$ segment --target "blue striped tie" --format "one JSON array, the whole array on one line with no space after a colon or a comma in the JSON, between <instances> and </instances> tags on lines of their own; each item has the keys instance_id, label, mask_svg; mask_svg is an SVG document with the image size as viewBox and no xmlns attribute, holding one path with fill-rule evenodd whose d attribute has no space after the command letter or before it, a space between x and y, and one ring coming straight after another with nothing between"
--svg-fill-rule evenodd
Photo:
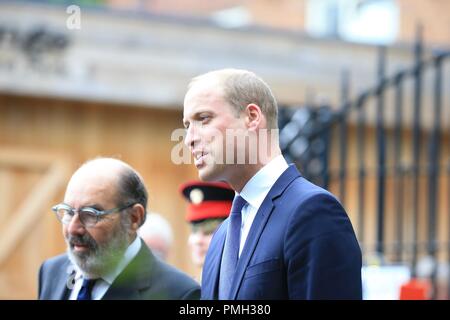
<instances>
[{"instance_id":1,"label":"blue striped tie","mask_svg":"<svg viewBox=\"0 0 450 320\"><path fill-rule=\"evenodd\" d=\"M240 196L236 196L233 201L227 232L221 263L219 285L219 299L224 300L229 299L230 292L233 278L235 273L239 255L241 223L241 213L242 209L247 202Z\"/></svg>"}]
</instances>

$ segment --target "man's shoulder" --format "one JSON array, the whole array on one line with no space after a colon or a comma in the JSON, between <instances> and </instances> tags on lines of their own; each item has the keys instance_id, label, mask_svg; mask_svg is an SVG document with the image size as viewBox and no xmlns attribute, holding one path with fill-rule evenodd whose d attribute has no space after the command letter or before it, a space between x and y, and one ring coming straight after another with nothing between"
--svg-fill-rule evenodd
<instances>
[{"instance_id":1,"label":"man's shoulder","mask_svg":"<svg viewBox=\"0 0 450 320\"><path fill-rule=\"evenodd\" d=\"M180 270L162 261L155 261L155 273L152 277L154 280L148 291L153 300L155 293L155 288L159 295L160 294L162 299L167 300L182 300L184 299L195 300L200 298L200 286L196 281Z\"/></svg>"},{"instance_id":2,"label":"man's shoulder","mask_svg":"<svg viewBox=\"0 0 450 320\"><path fill-rule=\"evenodd\" d=\"M148 248L142 247L136 261L138 265L136 272L141 273L138 278L143 279L143 277L147 279L140 284L147 288L141 293L145 296L148 295L154 298L159 294L165 299L196 299L200 292L199 284L192 278L188 275L175 267L155 257ZM147 285L143 284L148 281Z\"/></svg>"},{"instance_id":3,"label":"man's shoulder","mask_svg":"<svg viewBox=\"0 0 450 320\"><path fill-rule=\"evenodd\" d=\"M297 205L317 196L322 197L329 198L334 201L338 201L336 197L332 193L313 183L301 175L297 168L294 164L290 164L277 180L271 189L268 196L277 197L279 196L282 200L281 203L284 204L288 201L290 205Z\"/></svg>"},{"instance_id":4,"label":"man's shoulder","mask_svg":"<svg viewBox=\"0 0 450 320\"><path fill-rule=\"evenodd\" d=\"M323 188L315 184L300 175L298 178L292 181L292 182L286 189L282 196L287 198L291 198L295 203L301 203L308 200L315 199L327 198L331 200L334 200L339 202L335 195Z\"/></svg>"},{"instance_id":5,"label":"man's shoulder","mask_svg":"<svg viewBox=\"0 0 450 320\"><path fill-rule=\"evenodd\" d=\"M294 230L302 230L296 233L309 240L322 234L341 232L347 232L354 233L350 220L345 209L340 202L337 197L330 192L314 184L303 177L299 177L286 189L283 195L285 199L280 199L281 204L279 210L290 213L286 215L287 221L287 225Z\"/></svg>"},{"instance_id":6,"label":"man's shoulder","mask_svg":"<svg viewBox=\"0 0 450 320\"><path fill-rule=\"evenodd\" d=\"M40 271L40 275L42 278L42 280L55 278L58 275L65 273L69 274L73 272L73 267L67 255L68 254L63 254L50 258L46 260L41 264Z\"/></svg>"},{"instance_id":7,"label":"man's shoulder","mask_svg":"<svg viewBox=\"0 0 450 320\"><path fill-rule=\"evenodd\" d=\"M178 287L185 287L186 289L191 287L193 288L199 286L197 282L191 277L182 271L175 267L165 262L156 259L157 268L154 269L159 271L157 275L160 279L165 279L168 283Z\"/></svg>"},{"instance_id":8,"label":"man's shoulder","mask_svg":"<svg viewBox=\"0 0 450 320\"><path fill-rule=\"evenodd\" d=\"M59 268L65 265L68 265L70 262L66 253L56 256L52 257L44 261L41 266L42 269L50 270L54 270L55 268Z\"/></svg>"}]
</instances>

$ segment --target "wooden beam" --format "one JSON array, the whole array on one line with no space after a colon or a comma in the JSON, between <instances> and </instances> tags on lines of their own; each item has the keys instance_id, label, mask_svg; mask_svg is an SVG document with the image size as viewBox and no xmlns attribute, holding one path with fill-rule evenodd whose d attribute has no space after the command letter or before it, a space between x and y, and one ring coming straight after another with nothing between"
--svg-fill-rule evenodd
<instances>
[{"instance_id":1,"label":"wooden beam","mask_svg":"<svg viewBox=\"0 0 450 320\"><path fill-rule=\"evenodd\" d=\"M36 171L43 171L47 170L49 166L55 159L56 155L28 149L6 148L2 147L0 150L0 167L9 167L25 169Z\"/></svg>"},{"instance_id":2,"label":"wooden beam","mask_svg":"<svg viewBox=\"0 0 450 320\"><path fill-rule=\"evenodd\" d=\"M15 249L27 235L27 233L41 220L43 211L50 211L46 207L55 195L63 186L67 178L69 171L66 162L62 161L56 161L49 166L48 170L26 198L24 199L22 204L18 209L16 213L12 215L11 221L6 224L0 237L0 266L5 262Z\"/></svg>"}]
</instances>

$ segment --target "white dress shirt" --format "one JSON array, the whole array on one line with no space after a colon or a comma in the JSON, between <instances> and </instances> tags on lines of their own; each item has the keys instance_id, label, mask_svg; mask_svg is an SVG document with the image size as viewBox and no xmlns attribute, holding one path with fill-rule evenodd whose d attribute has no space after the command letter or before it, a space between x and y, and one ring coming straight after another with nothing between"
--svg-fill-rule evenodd
<instances>
[{"instance_id":1,"label":"white dress shirt","mask_svg":"<svg viewBox=\"0 0 450 320\"><path fill-rule=\"evenodd\" d=\"M114 281L118 276L127 266L135 257L138 253L141 247L141 241L139 237L137 237L127 248L123 257L117 265L112 271L98 279L97 280L94 285L91 292L91 296L92 300L100 300L105 294ZM77 266L74 266L76 271L75 278L75 283L72 291L70 295L69 300L76 300L82 285L83 279L82 273Z\"/></svg>"},{"instance_id":2,"label":"white dress shirt","mask_svg":"<svg viewBox=\"0 0 450 320\"><path fill-rule=\"evenodd\" d=\"M273 159L256 173L247 183L242 190L240 194L247 202L247 203L242 210L240 246L239 255L240 256L252 224L261 205L269 192L277 180L288 167L287 163L283 156L279 155Z\"/></svg>"}]
</instances>

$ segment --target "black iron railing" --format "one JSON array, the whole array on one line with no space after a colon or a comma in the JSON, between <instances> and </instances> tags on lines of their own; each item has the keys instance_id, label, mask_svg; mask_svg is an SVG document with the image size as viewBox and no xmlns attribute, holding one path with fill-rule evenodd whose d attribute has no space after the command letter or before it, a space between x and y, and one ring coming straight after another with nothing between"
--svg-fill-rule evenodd
<instances>
[{"instance_id":1,"label":"black iron railing","mask_svg":"<svg viewBox=\"0 0 450 320\"><path fill-rule=\"evenodd\" d=\"M343 73L341 89L342 105L337 109L324 106L304 106L298 109L286 108L280 111L280 139L282 151L288 160L296 162L305 176L324 187L333 189L346 207L350 207L355 211L357 235L364 252L375 252L392 262L410 263L412 276L416 276L418 259L423 256L431 257L435 263L429 278L436 289L437 264L445 254L448 267L450 263L450 222L439 242L437 228L441 217L450 215L450 141L450 127L449 104L444 104L444 86L449 88L450 81L445 82L444 66L450 62L450 51L434 52L425 59L420 30L414 48L414 62L412 66L401 70L390 76L386 76L387 55L388 47L379 47L377 83L360 94L354 99L349 99L350 76L347 72ZM375 205L366 203L368 195L368 176L375 179ZM424 85L432 85L430 101L425 101ZM357 182L357 188L349 192L348 183L351 176ZM368 226L368 211L375 213L375 224ZM370 139L376 148L376 155L369 153ZM390 122L386 121L387 111L395 110ZM387 218L395 224L388 235ZM434 77L429 81L425 82L424 73L431 73ZM374 239L369 239L366 233L369 228L376 231L370 233ZM338 154L331 163L331 153L337 150ZM448 297L450 297L450 275L448 281ZM350 148L355 151L351 160L349 154ZM349 128L357 137L350 137ZM412 83L410 90L406 91L406 85ZM372 130L374 134L368 136L368 130ZM447 201L441 201L440 197L446 197ZM371 120L368 112L372 111Z\"/></svg>"}]
</instances>

